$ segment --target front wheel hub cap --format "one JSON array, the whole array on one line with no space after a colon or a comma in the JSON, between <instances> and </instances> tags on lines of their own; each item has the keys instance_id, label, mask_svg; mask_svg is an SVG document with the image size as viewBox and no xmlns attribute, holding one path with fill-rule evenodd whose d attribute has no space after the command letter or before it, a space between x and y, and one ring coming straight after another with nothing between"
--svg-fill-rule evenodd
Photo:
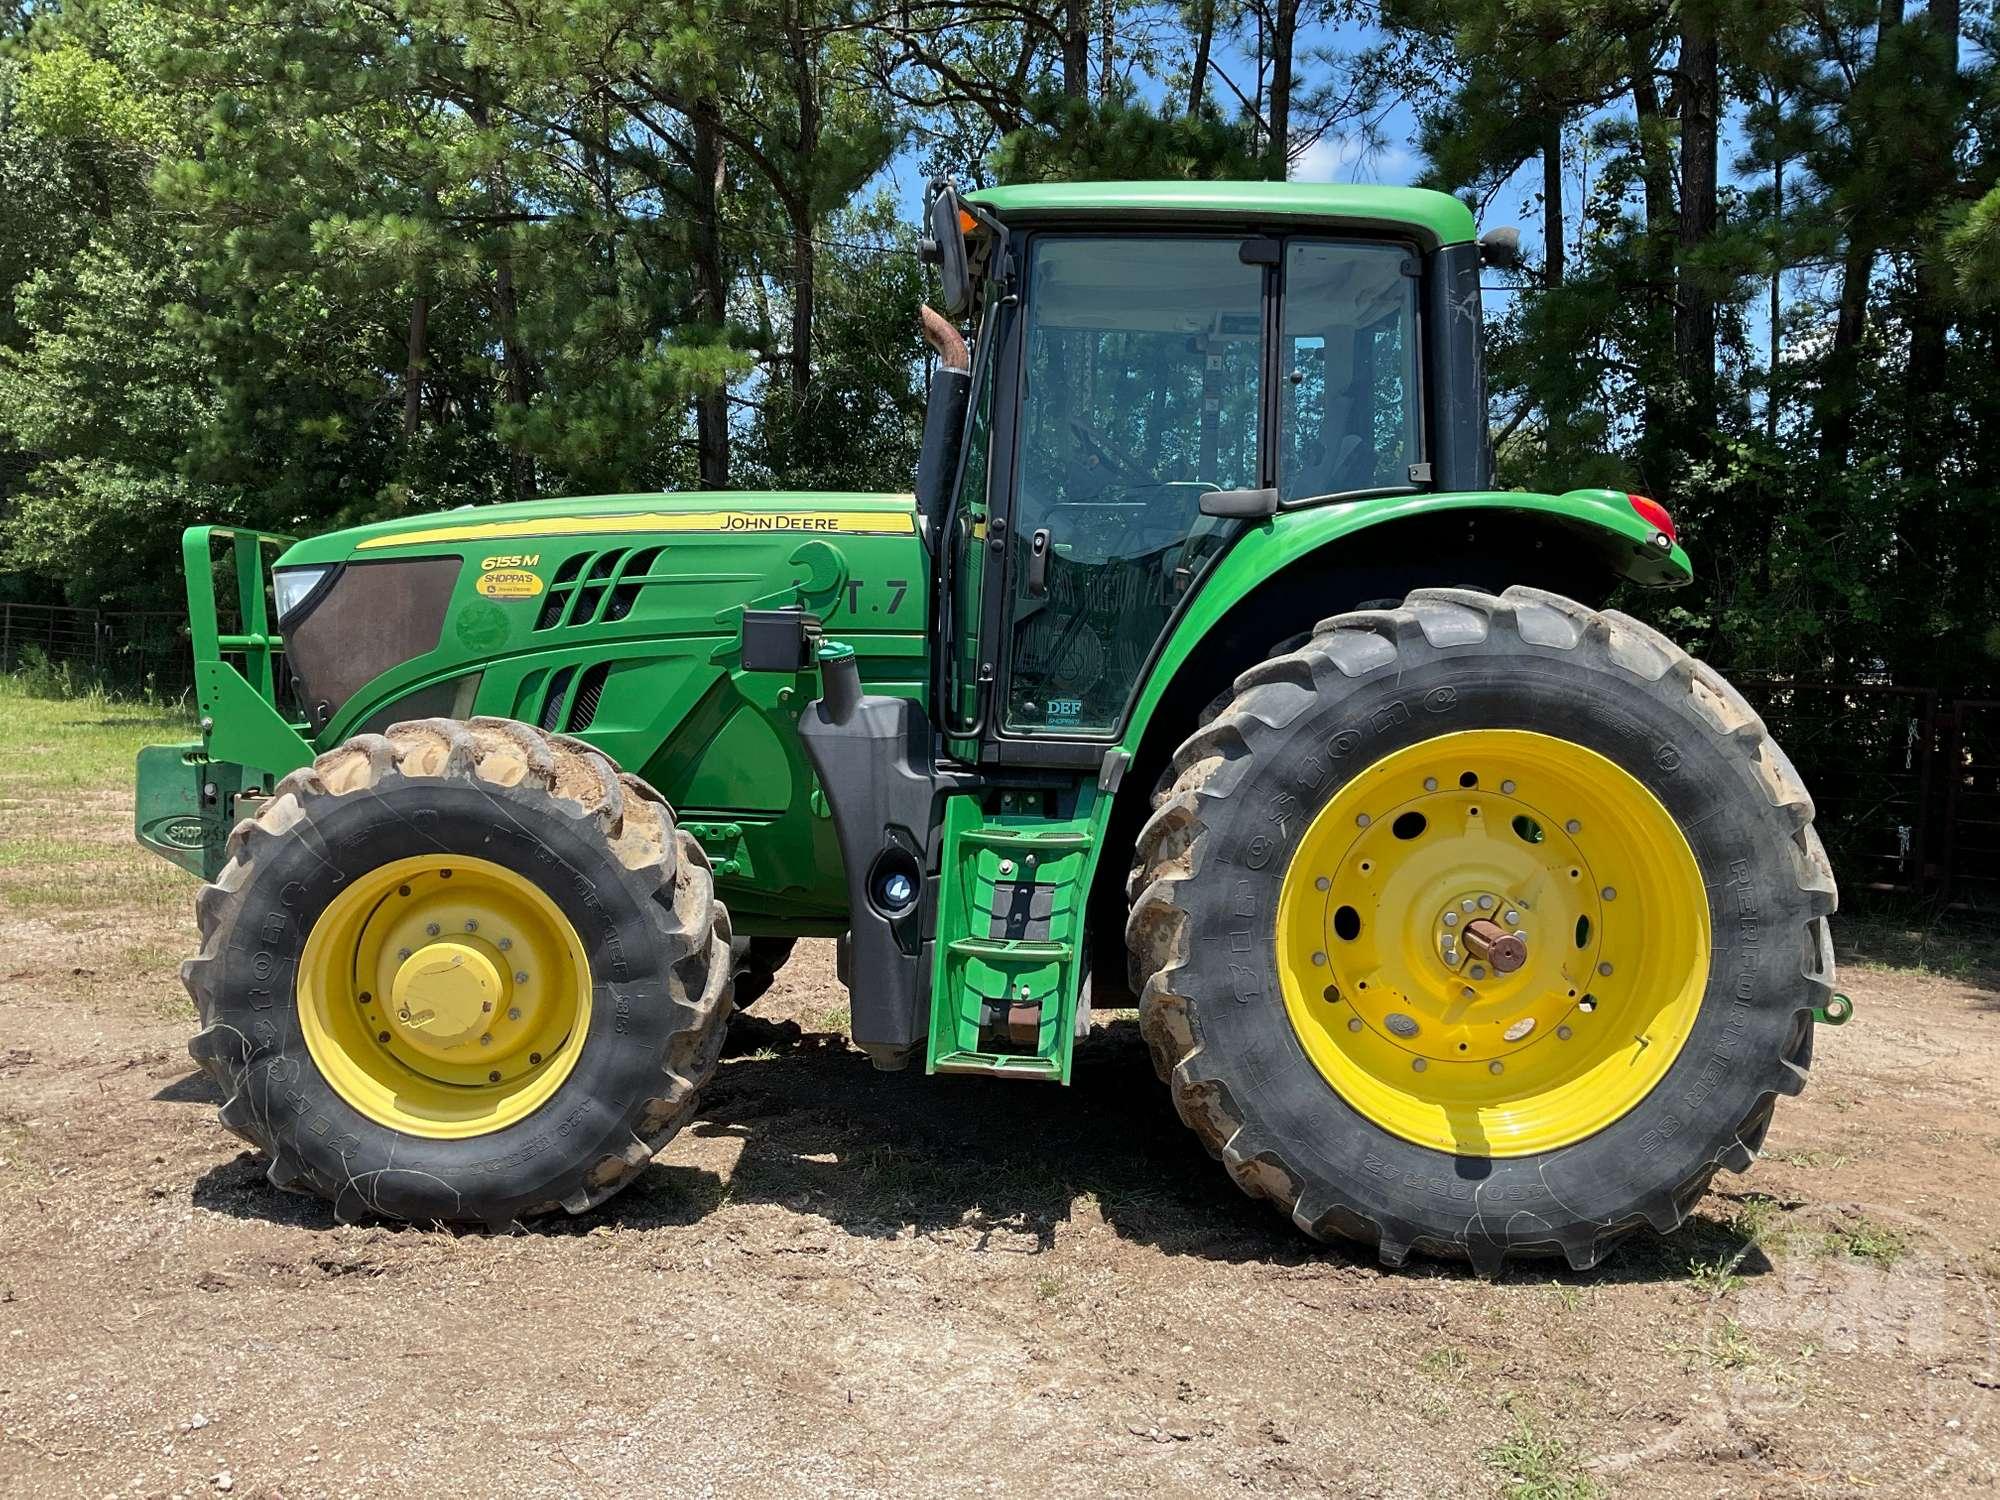
<instances>
[{"instance_id":1,"label":"front wheel hub cap","mask_svg":"<svg viewBox=\"0 0 2000 1500\"><path fill-rule=\"evenodd\" d=\"M430 943L400 964L391 987L394 1011L390 1021L418 1051L447 1056L487 1031L497 1006L505 999L505 987L500 971L477 947L453 941Z\"/></svg>"}]
</instances>

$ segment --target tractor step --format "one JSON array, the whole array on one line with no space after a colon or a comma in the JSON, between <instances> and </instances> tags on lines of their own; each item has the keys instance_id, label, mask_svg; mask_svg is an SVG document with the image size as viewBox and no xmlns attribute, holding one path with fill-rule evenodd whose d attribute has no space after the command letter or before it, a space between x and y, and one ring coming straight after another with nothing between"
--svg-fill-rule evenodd
<instances>
[{"instance_id":1,"label":"tractor step","mask_svg":"<svg viewBox=\"0 0 2000 1500\"><path fill-rule=\"evenodd\" d=\"M1094 840L1088 794L1071 818L993 804L991 794L954 796L946 803L928 1060L930 1072L973 1072L1069 1081L1079 986L1083 914Z\"/></svg>"}]
</instances>

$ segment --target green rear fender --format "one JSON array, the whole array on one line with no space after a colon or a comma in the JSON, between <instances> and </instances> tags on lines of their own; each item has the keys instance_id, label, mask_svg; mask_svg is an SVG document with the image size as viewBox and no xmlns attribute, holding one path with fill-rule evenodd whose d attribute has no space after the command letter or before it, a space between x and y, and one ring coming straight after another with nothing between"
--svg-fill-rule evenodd
<instances>
[{"instance_id":1,"label":"green rear fender","mask_svg":"<svg viewBox=\"0 0 2000 1500\"><path fill-rule=\"evenodd\" d=\"M1393 527L1428 540L1464 537L1475 519L1488 535L1503 534L1574 550L1572 566L1600 565L1607 585L1622 581L1648 588L1674 588L1690 582L1693 568L1685 551L1639 514L1625 493L1594 489L1547 495L1519 492L1427 494L1317 506L1283 513L1251 527L1225 552L1172 629L1129 717L1119 748L1134 756L1177 674L1204 640L1228 621L1260 587L1300 561L1323 557L1332 578L1359 542L1397 534L1383 529ZM1341 607L1330 595L1324 614Z\"/></svg>"}]
</instances>

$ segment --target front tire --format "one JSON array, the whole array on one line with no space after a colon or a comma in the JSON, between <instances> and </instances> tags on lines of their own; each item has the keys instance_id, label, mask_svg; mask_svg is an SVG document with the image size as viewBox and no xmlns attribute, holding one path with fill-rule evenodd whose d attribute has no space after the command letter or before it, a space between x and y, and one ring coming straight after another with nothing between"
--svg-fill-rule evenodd
<instances>
[{"instance_id":1,"label":"front tire","mask_svg":"<svg viewBox=\"0 0 2000 1500\"><path fill-rule=\"evenodd\" d=\"M703 854L652 789L582 742L504 719L408 722L348 741L283 780L258 814L232 831L229 864L196 898L202 949L182 970L202 1026L188 1048L223 1093L222 1123L266 1154L274 1185L327 1198L339 1213L504 1227L544 1211L586 1212L632 1179L691 1115L719 1056L729 1011L730 931Z\"/></svg>"},{"instance_id":2,"label":"front tire","mask_svg":"<svg viewBox=\"0 0 2000 1500\"><path fill-rule=\"evenodd\" d=\"M1803 786L1752 710L1723 679L1637 620L1515 587L1498 597L1467 590L1422 590L1397 609L1360 611L1324 622L1302 648L1246 671L1230 706L1176 753L1174 788L1140 835L1142 878L1126 933L1144 1035L1181 1115L1247 1193L1272 1200L1311 1236L1359 1239L1396 1265L1414 1248L1497 1271L1507 1256L1558 1253L1586 1268L1634 1227L1677 1228L1719 1167L1746 1170L1765 1135L1776 1095L1799 1092L1811 1060L1813 1010L1831 995L1833 882ZM1475 956L1461 934L1476 920L1484 928Z\"/></svg>"}]
</instances>

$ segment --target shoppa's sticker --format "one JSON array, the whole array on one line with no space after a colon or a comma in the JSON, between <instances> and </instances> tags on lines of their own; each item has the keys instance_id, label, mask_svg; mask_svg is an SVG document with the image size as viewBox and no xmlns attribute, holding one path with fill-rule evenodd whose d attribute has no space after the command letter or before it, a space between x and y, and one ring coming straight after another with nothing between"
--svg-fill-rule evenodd
<instances>
[{"instance_id":1,"label":"shoppa's sticker","mask_svg":"<svg viewBox=\"0 0 2000 1500\"><path fill-rule=\"evenodd\" d=\"M543 590L543 581L538 574L522 569L500 568L484 571L476 581L476 591L482 596L495 599L527 599L539 596Z\"/></svg>"}]
</instances>

